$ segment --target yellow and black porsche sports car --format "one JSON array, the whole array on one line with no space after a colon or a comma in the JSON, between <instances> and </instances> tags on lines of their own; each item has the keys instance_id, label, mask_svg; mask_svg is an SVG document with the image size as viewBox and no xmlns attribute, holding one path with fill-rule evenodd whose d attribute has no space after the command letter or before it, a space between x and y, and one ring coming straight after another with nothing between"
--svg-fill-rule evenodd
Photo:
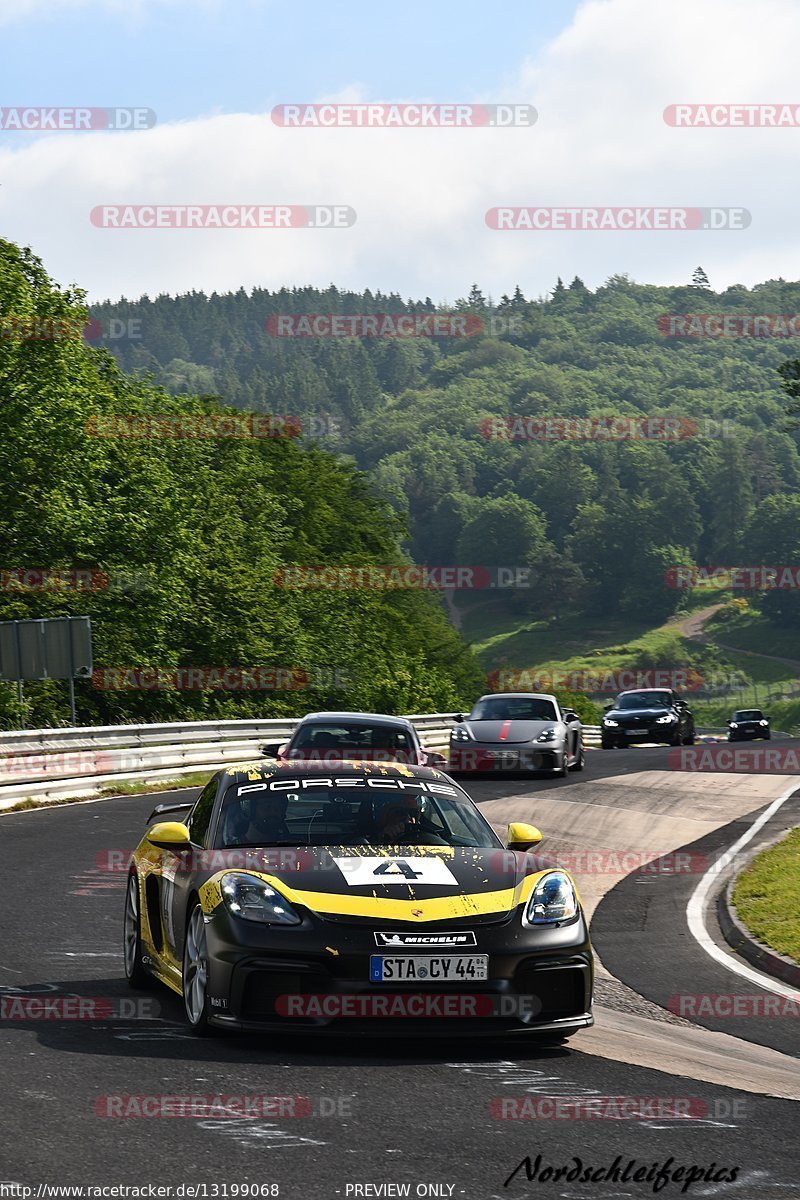
<instances>
[{"instance_id":1,"label":"yellow and black porsche sports car","mask_svg":"<svg viewBox=\"0 0 800 1200\"><path fill-rule=\"evenodd\" d=\"M542 838L532 825L510 824L506 849L468 796L449 776L429 767L343 762L336 766L263 761L256 765L219 771L193 804L157 807L130 864L124 920L125 971L132 987L144 986L154 976L182 996L188 1025L199 1035L217 1028L423 1033L532 1032L558 1042L591 1023L593 965L587 925L574 884L569 875L528 853Z\"/></svg>"}]
</instances>

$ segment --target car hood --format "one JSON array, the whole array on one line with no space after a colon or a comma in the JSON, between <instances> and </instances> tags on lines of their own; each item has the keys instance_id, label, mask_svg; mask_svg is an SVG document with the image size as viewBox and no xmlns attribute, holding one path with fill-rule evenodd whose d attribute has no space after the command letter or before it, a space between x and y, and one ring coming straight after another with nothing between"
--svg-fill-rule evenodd
<instances>
[{"instance_id":1,"label":"car hood","mask_svg":"<svg viewBox=\"0 0 800 1200\"><path fill-rule=\"evenodd\" d=\"M553 727L560 727L560 723L554 720L468 720L462 723L477 742L504 744L535 741L542 732Z\"/></svg>"},{"instance_id":2,"label":"car hood","mask_svg":"<svg viewBox=\"0 0 800 1200\"><path fill-rule=\"evenodd\" d=\"M528 899L538 879L547 868L546 858L498 848L477 849L421 846L384 847L285 847L247 851L247 873L258 875L298 907L306 907L325 919L351 922L402 921L410 924L450 920L482 924L504 921L517 906ZM211 914L222 902L220 883L224 871L209 872L199 891L204 910ZM219 851L219 855L240 856L245 852Z\"/></svg>"}]
</instances>

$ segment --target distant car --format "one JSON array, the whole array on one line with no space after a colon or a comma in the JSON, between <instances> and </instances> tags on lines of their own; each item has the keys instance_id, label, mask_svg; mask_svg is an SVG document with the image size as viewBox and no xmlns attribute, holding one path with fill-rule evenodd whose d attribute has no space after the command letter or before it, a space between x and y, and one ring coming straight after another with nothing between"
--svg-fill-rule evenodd
<instances>
[{"instance_id":1,"label":"distant car","mask_svg":"<svg viewBox=\"0 0 800 1200\"><path fill-rule=\"evenodd\" d=\"M770 720L766 718L761 710L755 709L737 710L728 723L728 741L735 741L760 739L771 740Z\"/></svg>"},{"instance_id":2,"label":"distant car","mask_svg":"<svg viewBox=\"0 0 800 1200\"><path fill-rule=\"evenodd\" d=\"M611 707L605 712L601 726L601 744L603 749L620 748L639 742L662 743L674 746L695 744L695 727L694 718L686 702L669 689L638 689L621 693Z\"/></svg>"},{"instance_id":3,"label":"distant car","mask_svg":"<svg viewBox=\"0 0 800 1200\"><path fill-rule=\"evenodd\" d=\"M270 743L261 748L265 756L291 761L322 762L360 761L405 763L414 766L444 767L447 761L443 754L423 749L414 725L405 718L387 715L349 712L317 712L302 718L289 741Z\"/></svg>"},{"instance_id":4,"label":"distant car","mask_svg":"<svg viewBox=\"0 0 800 1200\"><path fill-rule=\"evenodd\" d=\"M460 713L450 736L450 771L479 772L495 770L514 770L549 771L563 777L570 770L582 771L585 761L581 721L571 709L562 711L555 695L533 693L497 693L481 696L467 717Z\"/></svg>"}]
</instances>

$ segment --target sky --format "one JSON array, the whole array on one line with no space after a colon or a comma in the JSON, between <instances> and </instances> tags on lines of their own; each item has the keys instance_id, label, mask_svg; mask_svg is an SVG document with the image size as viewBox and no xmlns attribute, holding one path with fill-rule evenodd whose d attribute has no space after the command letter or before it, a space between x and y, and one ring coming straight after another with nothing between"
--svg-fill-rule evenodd
<instances>
[{"instance_id":1,"label":"sky","mask_svg":"<svg viewBox=\"0 0 800 1200\"><path fill-rule=\"evenodd\" d=\"M577 274L592 288L621 272L645 283L686 283L701 264L715 288L796 276L800 241L794 203L800 171L800 90L796 70L800 0L668 0L518 0L496 4L452 0L289 5L273 0L0 0L0 109L111 107L151 110L150 129L21 132L0 120L0 236L32 247L60 284L84 287L91 301L171 293L328 284L453 302L475 282L494 299L518 285L534 298ZM291 128L272 120L274 105L328 103L534 105L536 123L499 128ZM744 229L490 229L485 214L504 206L746 209ZM270 228L110 228L93 211L136 206L342 206L350 216L337 228ZM675 128L664 120L664 108L676 103L787 104L797 110L797 128Z\"/></svg>"}]
</instances>

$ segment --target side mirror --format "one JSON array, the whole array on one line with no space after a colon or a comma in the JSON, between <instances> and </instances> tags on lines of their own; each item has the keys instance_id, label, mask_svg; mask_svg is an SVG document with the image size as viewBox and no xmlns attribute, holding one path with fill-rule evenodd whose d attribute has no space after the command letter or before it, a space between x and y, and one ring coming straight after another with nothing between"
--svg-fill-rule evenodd
<instances>
[{"instance_id":1,"label":"side mirror","mask_svg":"<svg viewBox=\"0 0 800 1200\"><path fill-rule=\"evenodd\" d=\"M571 723L579 720L578 715L572 711L568 711L562 714L565 723Z\"/></svg>"},{"instance_id":2,"label":"side mirror","mask_svg":"<svg viewBox=\"0 0 800 1200\"><path fill-rule=\"evenodd\" d=\"M262 755L266 757L281 757L283 753L288 747L288 743L282 743L274 742L265 744L261 749Z\"/></svg>"},{"instance_id":3,"label":"side mirror","mask_svg":"<svg viewBox=\"0 0 800 1200\"><path fill-rule=\"evenodd\" d=\"M460 723L466 720L465 714L461 713L453 714L456 722Z\"/></svg>"},{"instance_id":4,"label":"side mirror","mask_svg":"<svg viewBox=\"0 0 800 1200\"><path fill-rule=\"evenodd\" d=\"M153 826L146 834L147 840L152 846L178 853L190 847L190 834L186 825L178 822L160 822Z\"/></svg>"},{"instance_id":5,"label":"side mirror","mask_svg":"<svg viewBox=\"0 0 800 1200\"><path fill-rule=\"evenodd\" d=\"M447 757L439 752L431 751L424 751L424 765L435 768L439 768L446 767L447 763Z\"/></svg>"},{"instance_id":6,"label":"side mirror","mask_svg":"<svg viewBox=\"0 0 800 1200\"><path fill-rule=\"evenodd\" d=\"M610 711L614 706L613 701L607 701L603 706L603 711Z\"/></svg>"},{"instance_id":7,"label":"side mirror","mask_svg":"<svg viewBox=\"0 0 800 1200\"><path fill-rule=\"evenodd\" d=\"M508 825L507 832L507 848L515 850L525 850L540 843L543 836L538 828L530 824L519 822L513 822Z\"/></svg>"}]
</instances>

